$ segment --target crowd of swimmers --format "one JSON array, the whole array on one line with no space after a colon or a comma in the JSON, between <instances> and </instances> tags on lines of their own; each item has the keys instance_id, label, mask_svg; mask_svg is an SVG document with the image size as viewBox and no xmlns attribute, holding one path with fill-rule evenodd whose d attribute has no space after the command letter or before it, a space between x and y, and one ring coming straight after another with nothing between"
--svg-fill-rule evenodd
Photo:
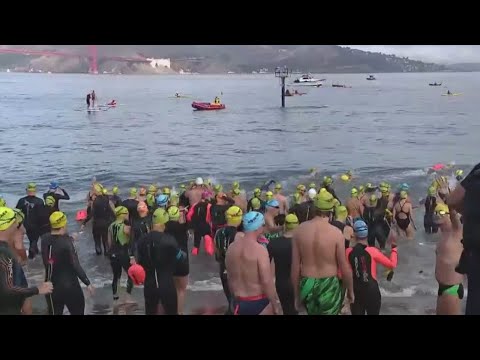
<instances>
[{"instance_id":1,"label":"crowd of swimmers","mask_svg":"<svg viewBox=\"0 0 480 360\"><path fill-rule=\"evenodd\" d=\"M378 315L381 309L381 295L378 281L377 263L387 268L386 279L391 281L398 262L397 242L401 239L413 240L417 229L414 219L414 209L418 208L409 195L409 184L400 184L394 192L387 181L375 186L369 183L351 188L350 197L343 202L336 195L333 177L324 176L322 184L298 185L291 198L282 194L282 185L273 181L253 190L253 196L248 200L238 182L234 182L228 192L218 184L198 178L187 186L179 185L179 193L168 187L159 189L156 185L130 189L128 198L121 200L117 185L109 191L95 180L87 196L87 210L76 215L82 229L90 223L96 254L109 258L112 271L112 291L114 307L119 305L119 282L124 270L128 275L126 302L133 302L130 295L134 286L144 285L145 314L183 314L189 273L189 256L196 256L202 251L213 257L217 263L227 306L226 314L240 315L295 314L304 311L309 315L336 315L342 313ZM16 208L12 209L0 197L0 254L0 314L31 314L30 296L45 294L49 314L62 314L66 306L71 314L84 314L85 302L79 279L92 294L94 290L79 261L73 244L74 238L67 231L67 216L59 210L59 200L69 200L69 194L54 181L42 198L36 197L36 184L27 184L27 196L18 201ZM463 170L456 170L455 177L462 185L453 187L446 176L436 176L425 199L424 231L428 234L441 233L437 246L435 273L439 284L436 314L460 314L466 260L461 261L463 220L459 213L460 195L455 195L464 184L471 184L474 171L463 180ZM22 240L26 232L29 242L28 259L40 254L45 268L45 282L37 287L29 287L22 268L28 258ZM354 181L352 173L348 171L339 178L346 183ZM188 250L189 238L193 238L193 248ZM41 237L41 250L37 245Z\"/></svg>"}]
</instances>

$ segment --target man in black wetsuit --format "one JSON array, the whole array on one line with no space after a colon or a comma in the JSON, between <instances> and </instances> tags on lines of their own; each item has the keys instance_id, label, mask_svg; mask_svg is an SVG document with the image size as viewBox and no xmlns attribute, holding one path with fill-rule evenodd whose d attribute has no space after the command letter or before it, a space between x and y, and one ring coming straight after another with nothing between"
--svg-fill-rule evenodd
<instances>
[{"instance_id":1,"label":"man in black wetsuit","mask_svg":"<svg viewBox=\"0 0 480 360\"><path fill-rule=\"evenodd\" d=\"M43 193L43 197L45 200L47 196L53 196L56 202L55 203L54 207L55 211L60 211L59 208L59 200L70 200L70 196L68 194L64 189L59 187L59 185L57 181L52 181L50 185L49 189L44 195Z\"/></svg>"},{"instance_id":2,"label":"man in black wetsuit","mask_svg":"<svg viewBox=\"0 0 480 360\"><path fill-rule=\"evenodd\" d=\"M309 191L309 199L306 201L299 204L296 204L288 210L290 214L295 214L298 219L300 223L302 223L306 221L311 220L315 217L315 209L313 199L315 198L310 196L314 192L310 192L311 188Z\"/></svg>"},{"instance_id":3,"label":"man in black wetsuit","mask_svg":"<svg viewBox=\"0 0 480 360\"><path fill-rule=\"evenodd\" d=\"M45 204L41 206L38 211L39 214L38 219L38 225L40 237L41 238L46 234L50 234L51 231L50 220L49 220L52 213L55 212L54 205L56 200L51 196L47 196L45 200Z\"/></svg>"},{"instance_id":4,"label":"man in black wetsuit","mask_svg":"<svg viewBox=\"0 0 480 360\"><path fill-rule=\"evenodd\" d=\"M261 205L259 211L263 213L265 212L265 202L261 199L261 195L262 191L260 188L256 188L253 193L253 197L250 199L249 200L247 204L247 212L254 210L252 204L252 200L256 198L257 199L259 200Z\"/></svg>"},{"instance_id":5,"label":"man in black wetsuit","mask_svg":"<svg viewBox=\"0 0 480 360\"><path fill-rule=\"evenodd\" d=\"M129 218L130 224L134 224L138 219L138 214L137 210L138 204L139 203L137 199L137 189L135 188L131 188L129 193L129 197L123 201L121 205L127 208L127 209L129 213Z\"/></svg>"},{"instance_id":6,"label":"man in black wetsuit","mask_svg":"<svg viewBox=\"0 0 480 360\"><path fill-rule=\"evenodd\" d=\"M171 235L164 233L165 229L165 225L169 220L168 214L165 210L160 208L155 211L152 218L153 229L138 242L138 253L137 262L145 269L146 275L144 286L145 310L146 315L178 315L177 294L174 281L174 275L179 262L189 261L186 255L179 247L176 240Z\"/></svg>"},{"instance_id":7,"label":"man in black wetsuit","mask_svg":"<svg viewBox=\"0 0 480 360\"><path fill-rule=\"evenodd\" d=\"M267 247L271 262L273 259L275 266L275 283L276 289L283 311L283 315L297 315L297 312L295 308L295 299L293 287L290 276L291 276L292 250L292 236L294 229L298 227L299 221L295 214L290 214L285 217L284 232L281 236L270 241Z\"/></svg>"},{"instance_id":8,"label":"man in black wetsuit","mask_svg":"<svg viewBox=\"0 0 480 360\"><path fill-rule=\"evenodd\" d=\"M238 206L231 206L226 212L225 214L227 225L226 227L221 227L215 234L214 240L215 246L215 258L219 265L219 273L223 289L229 305L227 310L226 315L233 315L232 302L232 297L228 283L225 261L226 253L229 246L235 239L241 228L243 212Z\"/></svg>"},{"instance_id":9,"label":"man in black wetsuit","mask_svg":"<svg viewBox=\"0 0 480 360\"><path fill-rule=\"evenodd\" d=\"M112 289L114 302L120 299L117 292L119 283L122 273L122 268L127 273L130 266L130 235L131 227L129 226L128 219L129 215L126 207L122 206L115 208L116 221L111 224L108 229L108 251L113 274ZM133 280L128 276L127 285L127 294L131 294L133 286Z\"/></svg>"},{"instance_id":10,"label":"man in black wetsuit","mask_svg":"<svg viewBox=\"0 0 480 360\"><path fill-rule=\"evenodd\" d=\"M132 227L131 231L130 246L131 260L137 259L138 243L142 238L152 230L152 214L149 214L148 207L144 201L139 202L137 207L138 219L134 221L131 225Z\"/></svg>"},{"instance_id":11,"label":"man in black wetsuit","mask_svg":"<svg viewBox=\"0 0 480 360\"><path fill-rule=\"evenodd\" d=\"M118 186L114 186L112 189L112 195L109 195L109 198L115 208L121 206L122 206L122 201L120 197L118 195L119 190Z\"/></svg>"},{"instance_id":12,"label":"man in black wetsuit","mask_svg":"<svg viewBox=\"0 0 480 360\"><path fill-rule=\"evenodd\" d=\"M225 214L228 209L235 204L235 201L224 193L220 192L216 195L215 199L210 208L210 216L212 232L210 232L214 235L218 229L226 225L226 219Z\"/></svg>"},{"instance_id":13,"label":"man in black wetsuit","mask_svg":"<svg viewBox=\"0 0 480 360\"><path fill-rule=\"evenodd\" d=\"M15 238L19 224L15 213L12 209L4 207L0 207L0 315L20 315L22 310L23 304L26 299L35 295L43 295L51 293L53 288L52 284L49 282L44 283L37 287L26 288L16 285L14 279L14 275L20 266L15 255Z\"/></svg>"},{"instance_id":14,"label":"man in black wetsuit","mask_svg":"<svg viewBox=\"0 0 480 360\"><path fill-rule=\"evenodd\" d=\"M92 232L95 244L95 250L97 255L101 255L103 246L104 255L108 257L108 249L107 245L108 237L108 228L115 218L114 208L109 199L108 195L103 195L103 187L99 184L94 185L95 199L92 205L91 216L88 216L84 221L82 225L82 230L88 221L93 217Z\"/></svg>"},{"instance_id":15,"label":"man in black wetsuit","mask_svg":"<svg viewBox=\"0 0 480 360\"><path fill-rule=\"evenodd\" d=\"M91 93L88 93L86 96L87 109L90 109L91 103Z\"/></svg>"},{"instance_id":16,"label":"man in black wetsuit","mask_svg":"<svg viewBox=\"0 0 480 360\"><path fill-rule=\"evenodd\" d=\"M433 221L434 211L437 203L436 200L436 188L431 186L428 190L428 195L425 200L425 204L424 227L426 234L432 234L437 233L439 228L437 224Z\"/></svg>"},{"instance_id":17,"label":"man in black wetsuit","mask_svg":"<svg viewBox=\"0 0 480 360\"><path fill-rule=\"evenodd\" d=\"M93 89L91 95L92 108L95 108L96 96L95 92Z\"/></svg>"},{"instance_id":18,"label":"man in black wetsuit","mask_svg":"<svg viewBox=\"0 0 480 360\"><path fill-rule=\"evenodd\" d=\"M45 267L45 280L53 282L54 292L46 297L49 315L62 315L65 305L71 315L84 315L85 301L84 295L78 280L79 278L86 286L91 295L94 290L78 259L77 253L73 244L74 239L67 232L67 218L65 214L61 212L55 212L50 216L51 234L43 236L41 244L43 263Z\"/></svg>"},{"instance_id":19,"label":"man in black wetsuit","mask_svg":"<svg viewBox=\"0 0 480 360\"><path fill-rule=\"evenodd\" d=\"M186 261L179 262L175 270L174 277L175 286L177 291L178 307L178 313L183 314L186 292L188 284L189 267L188 246L188 227L185 222L181 223L180 220L180 209L176 206L170 206L167 211L170 220L166 224L165 233L174 237L179 247L186 255Z\"/></svg>"},{"instance_id":20,"label":"man in black wetsuit","mask_svg":"<svg viewBox=\"0 0 480 360\"><path fill-rule=\"evenodd\" d=\"M37 197L36 196L36 184L32 183L29 183L26 188L27 196L20 199L19 200L16 207L21 210L25 217L24 224L26 231L26 233L30 243L29 252L29 258L32 259L39 253L38 244L38 240L40 236L38 213L40 209L44 204L43 200Z\"/></svg>"},{"instance_id":21,"label":"man in black wetsuit","mask_svg":"<svg viewBox=\"0 0 480 360\"><path fill-rule=\"evenodd\" d=\"M341 202L340 200L336 194L334 189L333 188L333 179L329 176L325 176L323 182L323 186L333 197L339 201L339 202L341 206Z\"/></svg>"}]
</instances>

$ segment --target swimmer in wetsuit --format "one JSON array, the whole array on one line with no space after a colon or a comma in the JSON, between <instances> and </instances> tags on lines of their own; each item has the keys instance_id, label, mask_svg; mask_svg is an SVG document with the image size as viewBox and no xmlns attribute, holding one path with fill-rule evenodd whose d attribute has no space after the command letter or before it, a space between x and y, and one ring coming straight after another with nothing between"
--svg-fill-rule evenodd
<instances>
[{"instance_id":1,"label":"swimmer in wetsuit","mask_svg":"<svg viewBox=\"0 0 480 360\"><path fill-rule=\"evenodd\" d=\"M233 315L232 304L232 298L229 286L225 262L226 253L229 246L239 237L243 237L244 233L240 231L241 227L243 212L238 206L231 206L226 210L225 215L227 226L222 227L216 231L214 239L215 247L215 259L219 265L219 273L222 284L223 290L229 304L226 315Z\"/></svg>"},{"instance_id":2,"label":"swimmer in wetsuit","mask_svg":"<svg viewBox=\"0 0 480 360\"><path fill-rule=\"evenodd\" d=\"M297 311L295 307L295 299L294 292L290 277L291 273L292 251L292 241L293 231L299 226L299 221L295 214L290 214L285 217L284 233L279 237L269 242L267 248L271 261L273 261L275 269L275 283L276 289L282 308L284 315L297 315Z\"/></svg>"},{"instance_id":3,"label":"swimmer in wetsuit","mask_svg":"<svg viewBox=\"0 0 480 360\"><path fill-rule=\"evenodd\" d=\"M282 314L282 310L277 296L271 271L269 256L266 248L258 243L258 238L262 235L265 223L264 217L261 213L255 212L249 212L243 218L243 227L245 235L231 243L226 251L225 262L226 269L228 276L228 282L230 290L234 297L233 301L234 315L263 315Z\"/></svg>"},{"instance_id":4,"label":"swimmer in wetsuit","mask_svg":"<svg viewBox=\"0 0 480 360\"><path fill-rule=\"evenodd\" d=\"M165 225L165 233L174 237L179 247L185 254L186 259L184 261L178 262L174 273L174 279L178 302L178 313L183 314L186 292L188 284L189 267L188 246L188 226L185 221L185 220L181 215L180 209L176 206L170 206L167 211L170 220Z\"/></svg>"},{"instance_id":5,"label":"swimmer in wetsuit","mask_svg":"<svg viewBox=\"0 0 480 360\"><path fill-rule=\"evenodd\" d=\"M92 108L95 108L96 96L95 92L93 89L91 95Z\"/></svg>"},{"instance_id":6,"label":"swimmer in wetsuit","mask_svg":"<svg viewBox=\"0 0 480 360\"><path fill-rule=\"evenodd\" d=\"M116 220L108 227L108 252L113 274L112 289L114 302L120 299L117 292L119 283L122 273L122 268L128 274L128 270L130 266L130 237L131 227L129 226L128 219L129 216L127 208L123 206L115 207L115 212ZM131 294L133 286L133 281L128 275L127 285L127 294Z\"/></svg>"},{"instance_id":7,"label":"swimmer in wetsuit","mask_svg":"<svg viewBox=\"0 0 480 360\"><path fill-rule=\"evenodd\" d=\"M35 295L43 295L51 293L53 288L52 284L49 282L44 283L37 287L25 287L17 281L15 281L16 270L19 270L20 266L17 259L16 248L15 244L18 233L19 227L21 228L20 220L15 211L9 208L4 207L0 207L0 315L21 315L25 300Z\"/></svg>"},{"instance_id":8,"label":"swimmer in wetsuit","mask_svg":"<svg viewBox=\"0 0 480 360\"><path fill-rule=\"evenodd\" d=\"M130 245L131 261L132 263L138 258L137 253L137 245L140 240L152 230L152 215L148 213L148 208L145 202L139 202L137 207L138 219L131 223L132 228L131 233Z\"/></svg>"},{"instance_id":9,"label":"swimmer in wetsuit","mask_svg":"<svg viewBox=\"0 0 480 360\"><path fill-rule=\"evenodd\" d=\"M434 211L437 204L437 197L436 199L437 189L434 187L429 187L427 196L425 200L425 204L424 227L426 234L434 234L438 232L438 226L434 223L433 219L434 215Z\"/></svg>"},{"instance_id":10,"label":"swimmer in wetsuit","mask_svg":"<svg viewBox=\"0 0 480 360\"><path fill-rule=\"evenodd\" d=\"M86 99L87 109L90 109L91 103L91 93L89 93L86 95Z\"/></svg>"},{"instance_id":11,"label":"swimmer in wetsuit","mask_svg":"<svg viewBox=\"0 0 480 360\"><path fill-rule=\"evenodd\" d=\"M313 219L315 216L315 209L313 200L317 194L314 189L309 189L308 194L309 199L308 201L297 204L290 208L289 213L295 214L299 220L300 223Z\"/></svg>"},{"instance_id":12,"label":"swimmer in wetsuit","mask_svg":"<svg viewBox=\"0 0 480 360\"><path fill-rule=\"evenodd\" d=\"M47 301L48 311L50 315L62 315L65 305L72 315L84 315L85 303L84 295L79 283L79 278L86 286L91 295L94 290L78 259L77 253L73 244L74 239L67 234L67 218L65 214L61 212L55 212L50 216L51 234L43 237L41 243L43 264L45 268L45 281L51 281L53 285L54 289L52 294L46 297Z\"/></svg>"},{"instance_id":13,"label":"swimmer in wetsuit","mask_svg":"<svg viewBox=\"0 0 480 360\"><path fill-rule=\"evenodd\" d=\"M163 209L157 209L152 216L152 222L153 226L152 231L142 237L138 243L138 253L137 262L145 269L146 275L144 286L145 310L146 315L178 315L177 292L175 287L174 276L179 263L184 263L188 261L186 253L181 250L174 237L169 234L164 233L165 229L165 225L169 220L168 213Z\"/></svg>"},{"instance_id":14,"label":"swimmer in wetsuit","mask_svg":"<svg viewBox=\"0 0 480 360\"><path fill-rule=\"evenodd\" d=\"M368 227L364 221L358 219L353 227L357 244L352 248L346 249L346 257L351 268L353 275L354 301L351 305L351 315L379 315L381 306L381 296L379 286L377 280L377 262L390 269L396 268L397 264L398 258L396 245L392 243L392 250L389 258L382 254L377 248L367 245L368 231Z\"/></svg>"},{"instance_id":15,"label":"swimmer in wetsuit","mask_svg":"<svg viewBox=\"0 0 480 360\"><path fill-rule=\"evenodd\" d=\"M348 215L348 209L344 206L340 206L336 208L335 215L335 219L331 221L331 224L339 229L343 234L345 238L345 247L346 249L350 247L350 243L353 239L353 218Z\"/></svg>"},{"instance_id":16,"label":"swimmer in wetsuit","mask_svg":"<svg viewBox=\"0 0 480 360\"><path fill-rule=\"evenodd\" d=\"M118 196L119 190L118 186L114 186L112 189L112 195L109 195L109 199L112 203L115 208L121 206L122 206L122 201L120 197Z\"/></svg>"},{"instance_id":17,"label":"swimmer in wetsuit","mask_svg":"<svg viewBox=\"0 0 480 360\"><path fill-rule=\"evenodd\" d=\"M42 195L45 200L47 196L52 196L54 197L56 202L55 203L54 207L55 211L60 211L59 208L59 201L62 200L70 200L70 197L68 193L64 189L60 187L57 181L52 181L47 192Z\"/></svg>"},{"instance_id":18,"label":"swimmer in wetsuit","mask_svg":"<svg viewBox=\"0 0 480 360\"><path fill-rule=\"evenodd\" d=\"M128 209L129 215L129 220L130 224L134 224L138 219L139 217L137 209L139 201L137 199L137 189L135 188L131 188L129 193L129 197L122 202L122 206L124 206Z\"/></svg>"}]
</instances>

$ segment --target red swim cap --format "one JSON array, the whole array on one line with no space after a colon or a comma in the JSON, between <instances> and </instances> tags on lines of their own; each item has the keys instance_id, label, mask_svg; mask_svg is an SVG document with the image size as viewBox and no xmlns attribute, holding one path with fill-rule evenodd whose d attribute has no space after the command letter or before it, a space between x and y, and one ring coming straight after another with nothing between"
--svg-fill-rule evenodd
<instances>
[{"instance_id":1,"label":"red swim cap","mask_svg":"<svg viewBox=\"0 0 480 360\"><path fill-rule=\"evenodd\" d=\"M144 269L140 264L136 264L129 267L128 273L129 277L133 280L134 285L141 285L145 282L146 274Z\"/></svg>"},{"instance_id":2,"label":"red swim cap","mask_svg":"<svg viewBox=\"0 0 480 360\"><path fill-rule=\"evenodd\" d=\"M87 210L79 210L76 215L76 221L84 221L87 217Z\"/></svg>"}]
</instances>

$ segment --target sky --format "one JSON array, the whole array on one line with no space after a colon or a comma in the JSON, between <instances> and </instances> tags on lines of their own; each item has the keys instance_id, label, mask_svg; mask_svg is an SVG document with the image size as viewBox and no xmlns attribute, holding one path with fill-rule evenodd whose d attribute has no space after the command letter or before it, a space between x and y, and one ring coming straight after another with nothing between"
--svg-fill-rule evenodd
<instances>
[{"instance_id":1,"label":"sky","mask_svg":"<svg viewBox=\"0 0 480 360\"><path fill-rule=\"evenodd\" d=\"M465 62L480 62L480 45L340 45L361 50L376 52L381 52L387 54L393 54L399 56L409 57L410 59L433 62L444 64L460 63Z\"/></svg>"}]
</instances>

